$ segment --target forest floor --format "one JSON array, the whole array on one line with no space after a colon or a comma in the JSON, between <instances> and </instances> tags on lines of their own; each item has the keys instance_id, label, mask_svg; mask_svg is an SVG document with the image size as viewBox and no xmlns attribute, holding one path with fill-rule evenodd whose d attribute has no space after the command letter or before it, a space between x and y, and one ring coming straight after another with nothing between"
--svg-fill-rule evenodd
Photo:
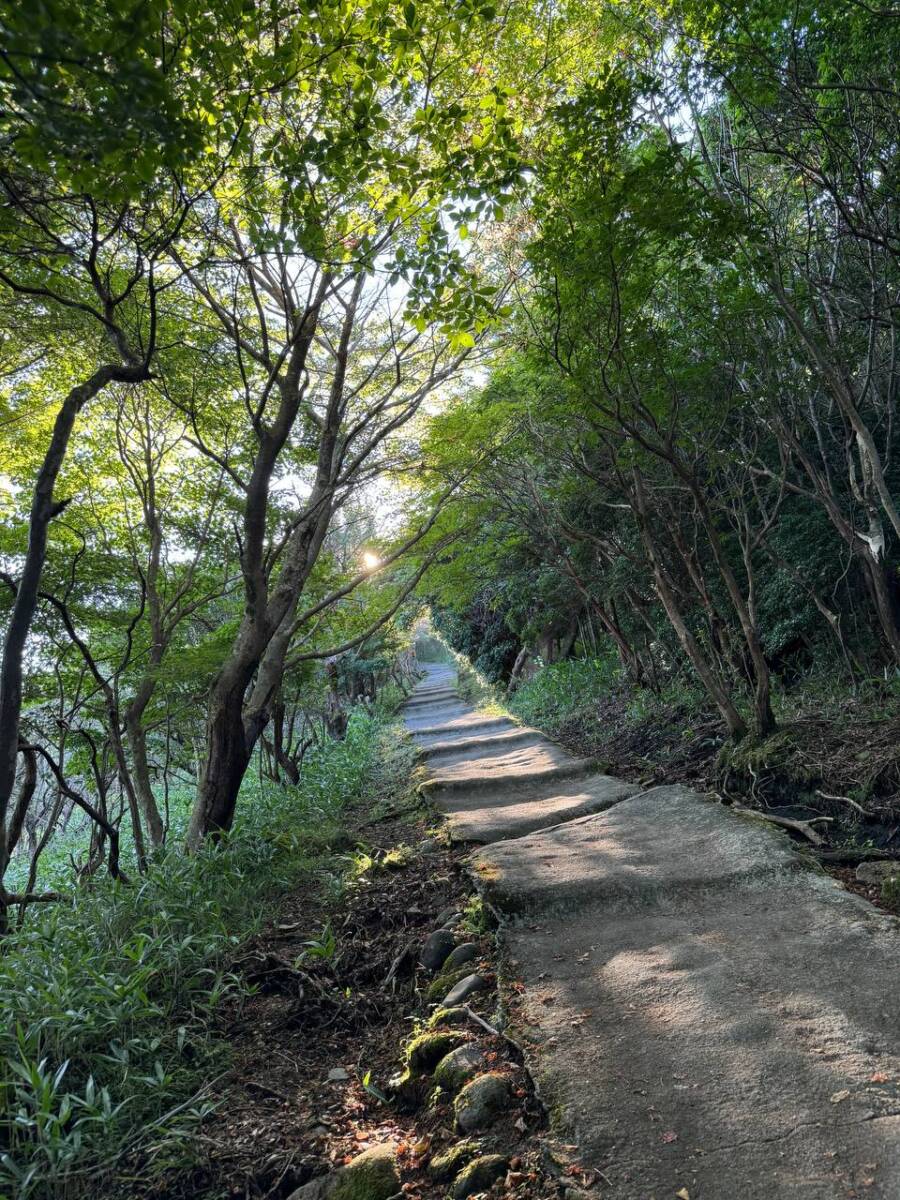
<instances>
[{"instance_id":1,"label":"forest floor","mask_svg":"<svg viewBox=\"0 0 900 1200\"><path fill-rule=\"evenodd\" d=\"M281 1200L307 1181L348 1161L370 1146L399 1142L403 1194L413 1200L444 1200L448 1183L434 1179L427 1169L431 1159L454 1141L451 1096L436 1097L423 1109L388 1100L389 1080L403 1068L405 1047L424 1024L430 1008L424 993L432 979L417 960L421 947L441 912L454 908L463 912L462 936L478 940L484 971L489 972L493 937L485 930L478 905L466 915L473 891L463 871L463 854L444 843L424 854L411 848L424 839L435 818L411 795L373 820L371 807L346 813L346 824L366 850L345 858L343 883L338 893L313 879L287 897L258 936L241 948L231 967L253 986L253 995L220 1011L217 1034L231 1045L229 1070L214 1086L216 1108L192 1142L190 1163L182 1155L169 1167L147 1172L136 1162L134 1196L146 1200L220 1200L231 1198ZM519 1197L534 1200L561 1194L543 1148L544 1116L514 1046L474 1025L470 1027L488 1062L510 1078L515 1102L491 1133L490 1144L509 1157ZM472 997L471 1008L490 1020L495 997Z\"/></svg>"}]
</instances>

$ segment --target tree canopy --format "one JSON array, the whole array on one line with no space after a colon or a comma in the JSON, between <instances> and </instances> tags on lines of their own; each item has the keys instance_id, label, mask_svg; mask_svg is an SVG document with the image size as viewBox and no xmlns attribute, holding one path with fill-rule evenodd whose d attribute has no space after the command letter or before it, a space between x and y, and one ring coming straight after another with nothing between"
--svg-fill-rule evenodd
<instances>
[{"instance_id":1,"label":"tree canopy","mask_svg":"<svg viewBox=\"0 0 900 1200\"><path fill-rule=\"evenodd\" d=\"M34 912L103 878L125 889L166 863L226 852L255 776L294 790L382 693L410 679L412 630L425 604L448 640L511 693L530 673L564 659L615 659L619 678L639 697L687 680L732 742L772 735L791 687L827 678L849 693L873 679L890 692L900 670L900 434L898 428L899 42L897 10L866 4L629 0L614 4L468 0L330 0L274 6L259 0L0 1L0 940L28 927Z\"/></svg>"}]
</instances>

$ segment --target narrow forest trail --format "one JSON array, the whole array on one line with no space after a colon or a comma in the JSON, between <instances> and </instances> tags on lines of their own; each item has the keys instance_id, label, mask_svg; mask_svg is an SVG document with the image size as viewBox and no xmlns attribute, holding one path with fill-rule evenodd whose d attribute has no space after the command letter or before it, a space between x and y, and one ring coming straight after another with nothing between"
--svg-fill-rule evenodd
<instances>
[{"instance_id":1,"label":"narrow forest trail","mask_svg":"<svg viewBox=\"0 0 900 1200\"><path fill-rule=\"evenodd\" d=\"M595 772L592 762L574 759L540 734L476 710L459 699L451 669L432 666L405 709L407 727L423 748L431 777L425 788L448 822L452 839L481 843L470 860L480 891L501 918L512 1025L545 1104L578 1145L584 1164L601 1172L596 1195L613 1200L822 1200L900 1196L900 925L813 868L782 833L677 785L644 791Z\"/></svg>"}]
</instances>

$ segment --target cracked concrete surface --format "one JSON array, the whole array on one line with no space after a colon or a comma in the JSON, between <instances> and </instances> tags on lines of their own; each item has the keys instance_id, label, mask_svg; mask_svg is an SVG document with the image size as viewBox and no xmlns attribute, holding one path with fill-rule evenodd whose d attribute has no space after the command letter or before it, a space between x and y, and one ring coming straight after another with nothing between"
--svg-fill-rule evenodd
<instances>
[{"instance_id":1,"label":"cracked concrete surface","mask_svg":"<svg viewBox=\"0 0 900 1200\"><path fill-rule=\"evenodd\" d=\"M596 1195L605 1200L662 1200L687 1193L691 1200L836 1200L851 1197L900 1198L900 925L813 868L782 833L678 786L644 792L594 772L529 730L517 741L515 723L477 712L455 698L451 672L432 669L406 717L426 756L434 745L432 797L446 815L454 837L488 844L473 853L472 866L485 896L504 920L502 936L514 989L512 1018L536 1083L562 1135L577 1140L583 1163L599 1172Z\"/></svg>"}]
</instances>

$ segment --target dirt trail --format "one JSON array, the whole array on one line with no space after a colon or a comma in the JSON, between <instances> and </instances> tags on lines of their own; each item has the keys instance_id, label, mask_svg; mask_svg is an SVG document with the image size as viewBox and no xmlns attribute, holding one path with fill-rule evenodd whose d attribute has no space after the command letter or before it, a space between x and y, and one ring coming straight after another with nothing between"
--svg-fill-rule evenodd
<instances>
[{"instance_id":1,"label":"dirt trail","mask_svg":"<svg viewBox=\"0 0 900 1200\"><path fill-rule=\"evenodd\" d=\"M447 817L453 839L482 843L470 860L484 897L499 913L512 987L512 1019L550 1113L578 1143L584 1163L599 1172L595 1195L612 1200L835 1200L856 1197L900 1198L900 925L816 870L783 834L678 785L645 791L597 773L590 761L574 758L538 734L460 702L452 670L432 667L405 711L407 723L429 766L431 799Z\"/></svg>"}]
</instances>

